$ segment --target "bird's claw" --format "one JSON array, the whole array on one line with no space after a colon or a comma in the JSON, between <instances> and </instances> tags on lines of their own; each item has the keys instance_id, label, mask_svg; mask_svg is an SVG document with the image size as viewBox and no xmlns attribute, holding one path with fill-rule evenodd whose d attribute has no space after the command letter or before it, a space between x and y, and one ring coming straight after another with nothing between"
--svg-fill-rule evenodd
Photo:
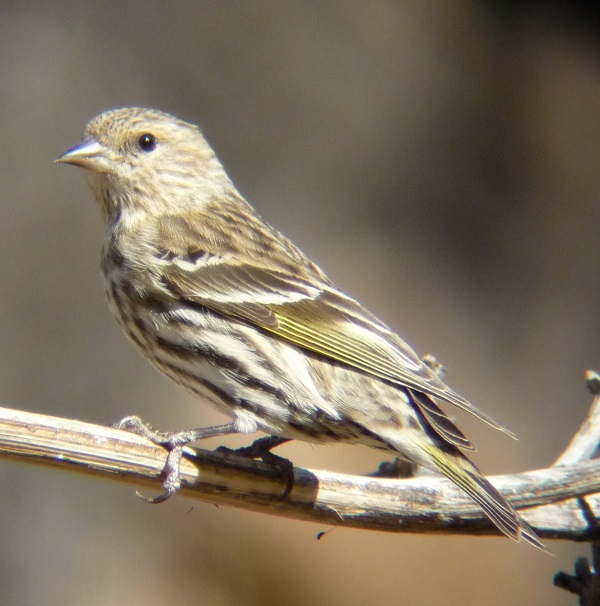
<instances>
[{"instance_id":1,"label":"bird's claw","mask_svg":"<svg viewBox=\"0 0 600 606\"><path fill-rule=\"evenodd\" d=\"M217 452L235 455L253 459L260 459L265 463L278 469L282 477L286 482L286 487L279 499L284 499L288 497L294 485L294 478L293 463L288 459L272 453L271 449L276 447L288 441L288 439L272 435L254 440L249 446L233 449L227 447L221 446L216 449Z\"/></svg>"},{"instance_id":2,"label":"bird's claw","mask_svg":"<svg viewBox=\"0 0 600 606\"><path fill-rule=\"evenodd\" d=\"M147 497L138 492L135 493L147 503L155 504L162 503L178 492L181 487L181 462L184 452L184 447L189 443L206 438L224 435L237 432L233 422L223 425L172 432L158 432L151 425L144 423L139 416L128 416L114 424L113 427L144 437L153 443L166 449L168 454L162 473L163 481L163 493L153 498Z\"/></svg>"}]
</instances>

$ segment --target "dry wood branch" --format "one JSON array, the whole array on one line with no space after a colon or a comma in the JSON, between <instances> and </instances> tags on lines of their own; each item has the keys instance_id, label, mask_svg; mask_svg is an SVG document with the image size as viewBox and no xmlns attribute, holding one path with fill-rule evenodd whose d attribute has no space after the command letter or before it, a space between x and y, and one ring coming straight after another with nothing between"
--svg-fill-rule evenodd
<instances>
[{"instance_id":1,"label":"dry wood branch","mask_svg":"<svg viewBox=\"0 0 600 606\"><path fill-rule=\"evenodd\" d=\"M322 471L294 468L294 486L288 497L280 499L286 485L278 470L263 463L230 454L186 448L186 457L182 464L182 495L199 500L334 525L399 532L436 532L470 534L499 534L468 497L442 477L420 477L398 480L351 476ZM0 408L0 454L15 460L58 467L91 475L101 476L160 492L165 455L164 450L143 438L120 430L59 418ZM522 514L527 521L542 537L585 541L600 540L600 529L592 522L600 516L600 460L578 460L569 454L569 464L565 464L566 457L559 459L560 464L547 469L489 478ZM597 422L590 423L590 417L584 424L586 434L600 431Z\"/></svg>"},{"instance_id":2,"label":"dry wood branch","mask_svg":"<svg viewBox=\"0 0 600 606\"><path fill-rule=\"evenodd\" d=\"M568 466L579 461L592 458L598 450L600 431L600 376L596 371L587 370L586 377L588 388L595 397L587 417L565 451L555 463L555 466ZM600 602L600 542L595 535L591 547L592 560L590 564L586 558L577 558L574 568L575 575L570 575L561 571L554 576L554 585L580 596L580 606L597 606ZM583 499L579 500L583 514L587 513L590 528L599 528L600 524L597 512L590 507L590 498Z\"/></svg>"}]
</instances>

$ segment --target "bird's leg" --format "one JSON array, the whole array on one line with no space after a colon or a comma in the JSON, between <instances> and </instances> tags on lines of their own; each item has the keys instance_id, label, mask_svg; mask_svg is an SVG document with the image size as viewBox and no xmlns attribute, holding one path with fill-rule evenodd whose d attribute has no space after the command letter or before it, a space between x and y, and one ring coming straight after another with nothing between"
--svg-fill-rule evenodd
<instances>
[{"instance_id":1,"label":"bird's leg","mask_svg":"<svg viewBox=\"0 0 600 606\"><path fill-rule=\"evenodd\" d=\"M288 459L275 454L271 452L272 449L291 440L280 436L271 435L254 440L251 445L236 449L232 449L222 446L216 449L219 452L232 454L253 459L260 459L267 464L277 468L286 482L286 487L283 494L280 498L283 499L287 497L293 488L294 480L293 463Z\"/></svg>"},{"instance_id":2,"label":"bird's leg","mask_svg":"<svg viewBox=\"0 0 600 606\"><path fill-rule=\"evenodd\" d=\"M238 432L233 422L221 425L202 428L197 428L175 432L158 432L149 425L142 422L141 418L136 416L129 416L116 423L114 427L145 437L155 444L165 447L168 453L165 465L162 474L164 478L163 485L164 493L154 498L145 497L138 492L138 496L148 503L157 504L165 501L178 491L181 485L180 476L180 470L183 448L189 443L208 438L230 434Z\"/></svg>"},{"instance_id":3,"label":"bird's leg","mask_svg":"<svg viewBox=\"0 0 600 606\"><path fill-rule=\"evenodd\" d=\"M253 459L263 459L263 457L271 454L272 449L286 442L290 441L290 439L272 435L254 440L251 445L244 447L233 449L223 446L216 448L217 452L223 452Z\"/></svg>"},{"instance_id":4,"label":"bird's leg","mask_svg":"<svg viewBox=\"0 0 600 606\"><path fill-rule=\"evenodd\" d=\"M429 368L440 380L444 379L446 373L446 369L444 365L434 356L430 354L426 354L421 358L421 362Z\"/></svg>"},{"instance_id":5,"label":"bird's leg","mask_svg":"<svg viewBox=\"0 0 600 606\"><path fill-rule=\"evenodd\" d=\"M370 477L397 479L406 479L414 476L417 470L417 465L414 463L405 459L396 457L396 458L390 461L383 461L379 466L377 470L367 475Z\"/></svg>"}]
</instances>

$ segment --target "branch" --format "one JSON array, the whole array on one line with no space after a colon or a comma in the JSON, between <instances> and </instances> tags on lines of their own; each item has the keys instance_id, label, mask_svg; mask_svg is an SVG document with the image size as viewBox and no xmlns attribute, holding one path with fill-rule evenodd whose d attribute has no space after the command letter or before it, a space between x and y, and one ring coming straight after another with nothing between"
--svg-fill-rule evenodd
<instances>
[{"instance_id":1,"label":"branch","mask_svg":"<svg viewBox=\"0 0 600 606\"><path fill-rule=\"evenodd\" d=\"M586 419L572 440L567 449L556 462L556 466L562 465L567 466L573 462L594 456L598 448L600 428L600 375L593 371L587 370L586 377L588 388L595 397ZM574 576L561 571L554 576L554 584L558 587L580 596L580 606L597 606L600 602L600 541L596 538L592 543L591 547L592 563L583 557L576 560L574 568ZM592 528L598 528L600 524L597 515L588 507L589 501L581 499L582 511L587 510L589 523Z\"/></svg>"},{"instance_id":2,"label":"branch","mask_svg":"<svg viewBox=\"0 0 600 606\"><path fill-rule=\"evenodd\" d=\"M569 465L582 460L591 459L594 455L600 442L600 375L594 371L588 370L586 373L586 383L590 392L594 395L593 402L585 420L562 455L557 460L553 465Z\"/></svg>"},{"instance_id":3,"label":"branch","mask_svg":"<svg viewBox=\"0 0 600 606\"><path fill-rule=\"evenodd\" d=\"M295 467L293 488L285 499L280 498L286 489L286 481L274 467L229 453L186 448L181 470L182 495L198 500L331 525L399 532L474 534L500 534L472 501L450 482L441 477L416 477L402 480L345 475ZM0 408L0 455L19 461L41 464L124 482L146 490L162 491L162 472L166 457L164 449L139 436L124 431L71 420ZM546 469L489 478L498 488L521 513L525 519L542 537L583 541L600 540L600 530L592 521L600 516L600 460L581 460L591 456L592 448L569 447L555 465ZM588 444L599 443L598 398L578 434L584 433Z\"/></svg>"}]
</instances>

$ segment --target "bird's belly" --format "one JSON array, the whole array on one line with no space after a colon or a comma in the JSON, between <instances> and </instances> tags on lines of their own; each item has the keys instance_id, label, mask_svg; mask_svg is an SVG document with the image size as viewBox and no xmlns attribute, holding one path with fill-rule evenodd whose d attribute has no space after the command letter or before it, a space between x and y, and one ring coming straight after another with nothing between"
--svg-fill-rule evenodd
<instances>
[{"instance_id":1,"label":"bird's belly","mask_svg":"<svg viewBox=\"0 0 600 606\"><path fill-rule=\"evenodd\" d=\"M110 306L119 323L129 337L155 366L176 383L233 418L240 431L250 433L260 430L289 438L315 442L338 441L366 444L373 447L388 448L368 426L373 417L383 417L400 428L399 420L414 412L403 392L368 376L312 354L247 324L221 316L202 306L160 301L129 294L124 301L119 289L107 288Z\"/></svg>"}]
</instances>

